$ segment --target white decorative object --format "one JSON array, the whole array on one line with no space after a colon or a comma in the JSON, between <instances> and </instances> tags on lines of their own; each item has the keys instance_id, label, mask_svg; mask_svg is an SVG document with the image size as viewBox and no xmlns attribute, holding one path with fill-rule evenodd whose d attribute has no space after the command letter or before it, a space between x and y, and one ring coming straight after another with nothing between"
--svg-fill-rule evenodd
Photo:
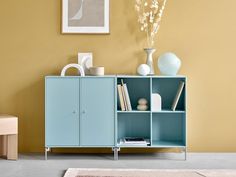
<instances>
[{"instance_id":1,"label":"white decorative object","mask_svg":"<svg viewBox=\"0 0 236 177\"><path fill-rule=\"evenodd\" d=\"M85 74L84 70L82 66L78 64L69 64L67 65L63 68L61 72L61 76L64 77L66 73L66 71L70 68L75 68L79 70L77 71L79 71L81 76L85 76Z\"/></svg>"},{"instance_id":2,"label":"white decorative object","mask_svg":"<svg viewBox=\"0 0 236 177\"><path fill-rule=\"evenodd\" d=\"M89 68L93 66L93 54L91 53L78 53L78 64L82 66L84 70L86 75L89 75L90 73Z\"/></svg>"},{"instance_id":3,"label":"white decorative object","mask_svg":"<svg viewBox=\"0 0 236 177\"><path fill-rule=\"evenodd\" d=\"M109 33L109 0L63 0L62 3L62 32L65 33L87 33L85 34L94 33Z\"/></svg>"},{"instance_id":4,"label":"white decorative object","mask_svg":"<svg viewBox=\"0 0 236 177\"><path fill-rule=\"evenodd\" d=\"M155 49L153 49L155 40L155 36L156 36L159 30L162 17L166 4L167 0L151 0L153 1L147 0L136 0L135 7L135 9L138 15L138 22L140 25L140 30L146 34L147 44L147 49L143 49L146 51L147 55L147 64L150 68L150 75L154 75L155 74L153 64L153 60L152 55L155 51Z\"/></svg>"},{"instance_id":5,"label":"white decorative object","mask_svg":"<svg viewBox=\"0 0 236 177\"><path fill-rule=\"evenodd\" d=\"M147 111L148 107L147 105L138 105L137 108L137 110L142 111Z\"/></svg>"},{"instance_id":6,"label":"white decorative object","mask_svg":"<svg viewBox=\"0 0 236 177\"><path fill-rule=\"evenodd\" d=\"M141 64L137 69L137 73L142 76L145 76L149 74L150 72L150 67L146 64Z\"/></svg>"},{"instance_id":7,"label":"white decorative object","mask_svg":"<svg viewBox=\"0 0 236 177\"><path fill-rule=\"evenodd\" d=\"M162 109L162 100L160 94L156 93L153 93L152 96L152 101L151 110L157 112L161 111Z\"/></svg>"},{"instance_id":8,"label":"white decorative object","mask_svg":"<svg viewBox=\"0 0 236 177\"><path fill-rule=\"evenodd\" d=\"M142 98L138 100L138 104L141 105L147 105L148 101L144 98Z\"/></svg>"},{"instance_id":9,"label":"white decorative object","mask_svg":"<svg viewBox=\"0 0 236 177\"><path fill-rule=\"evenodd\" d=\"M105 72L105 68L103 67L91 67L90 70L90 74L94 76L103 76Z\"/></svg>"},{"instance_id":10,"label":"white decorative object","mask_svg":"<svg viewBox=\"0 0 236 177\"><path fill-rule=\"evenodd\" d=\"M168 52L169 53L165 53L159 57L158 62L158 67L162 75L166 75L175 76L178 72L181 66L181 61L174 53Z\"/></svg>"},{"instance_id":11,"label":"white decorative object","mask_svg":"<svg viewBox=\"0 0 236 177\"><path fill-rule=\"evenodd\" d=\"M142 111L147 111L148 109L148 105L147 105L148 103L147 99L143 98L140 98L138 101L137 110Z\"/></svg>"},{"instance_id":12,"label":"white decorative object","mask_svg":"<svg viewBox=\"0 0 236 177\"><path fill-rule=\"evenodd\" d=\"M148 66L150 67L150 73L148 74L153 75L155 74L153 63L153 53L157 50L153 48L146 48L148 49L143 49L146 51L147 55L147 61L146 61Z\"/></svg>"},{"instance_id":13,"label":"white decorative object","mask_svg":"<svg viewBox=\"0 0 236 177\"><path fill-rule=\"evenodd\" d=\"M153 1L147 0L136 0L135 7L136 12L137 10L138 18L138 23L139 21L141 31L146 33L147 38L147 42L148 48L149 48L153 47L155 39L155 37L159 30L162 17L166 4L167 0L151 0Z\"/></svg>"}]
</instances>

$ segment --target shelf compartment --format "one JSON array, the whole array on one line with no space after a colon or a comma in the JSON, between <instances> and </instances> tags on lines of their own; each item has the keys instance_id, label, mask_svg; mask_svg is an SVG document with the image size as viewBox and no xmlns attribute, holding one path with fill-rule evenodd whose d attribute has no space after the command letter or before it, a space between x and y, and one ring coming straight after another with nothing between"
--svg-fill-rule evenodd
<instances>
[{"instance_id":1,"label":"shelf compartment","mask_svg":"<svg viewBox=\"0 0 236 177\"><path fill-rule=\"evenodd\" d=\"M132 114L126 113L122 114L118 114L117 122L118 126L118 132L117 141L119 142L120 139L126 137L141 137L146 139L150 139L151 136L150 135L151 128L150 127L151 124L150 123L151 118L150 117L150 113L139 114L137 113Z\"/></svg>"},{"instance_id":2,"label":"shelf compartment","mask_svg":"<svg viewBox=\"0 0 236 177\"><path fill-rule=\"evenodd\" d=\"M170 147L170 148L174 147L172 148L179 147L185 147L185 143L182 141L161 141L156 140L152 141L152 147L161 147L166 148Z\"/></svg>"},{"instance_id":3,"label":"shelf compartment","mask_svg":"<svg viewBox=\"0 0 236 177\"><path fill-rule=\"evenodd\" d=\"M118 78L117 80L117 84L121 84L121 80L123 79L124 83L128 85L127 86L130 98L132 109L135 110L137 109L138 101L141 98L145 98L148 102L148 111L150 111L150 78L129 78L123 77L125 78ZM121 112L119 100L118 98L117 105L117 110ZM117 94L118 96L118 92L117 90Z\"/></svg>"},{"instance_id":4,"label":"shelf compartment","mask_svg":"<svg viewBox=\"0 0 236 177\"><path fill-rule=\"evenodd\" d=\"M171 110L172 105L178 90L180 82L181 81L185 82L185 85L186 85L186 79L184 78L152 78L152 93L159 93L162 99L162 109L167 110ZM182 93L178 102L176 110L178 110L185 111L186 109L185 101L186 93L186 87L187 86L185 86Z\"/></svg>"},{"instance_id":5,"label":"shelf compartment","mask_svg":"<svg viewBox=\"0 0 236 177\"><path fill-rule=\"evenodd\" d=\"M152 115L152 146L159 147L169 147L169 146L173 147L186 146L186 121L185 114L174 113L161 114L163 113L155 113L153 114Z\"/></svg>"}]
</instances>

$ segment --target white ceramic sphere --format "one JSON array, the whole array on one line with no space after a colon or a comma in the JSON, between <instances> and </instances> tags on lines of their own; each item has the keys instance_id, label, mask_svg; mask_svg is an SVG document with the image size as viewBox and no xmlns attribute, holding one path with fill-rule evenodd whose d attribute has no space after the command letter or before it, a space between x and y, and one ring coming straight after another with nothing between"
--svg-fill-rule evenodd
<instances>
[{"instance_id":1,"label":"white ceramic sphere","mask_svg":"<svg viewBox=\"0 0 236 177\"><path fill-rule=\"evenodd\" d=\"M181 66L181 61L174 53L168 52L163 54L159 57L158 62L158 67L162 75L168 75L173 76L177 75L178 72Z\"/></svg>"},{"instance_id":2,"label":"white ceramic sphere","mask_svg":"<svg viewBox=\"0 0 236 177\"><path fill-rule=\"evenodd\" d=\"M141 64L137 69L137 73L142 76L148 76L146 75L150 74L150 67L146 64Z\"/></svg>"}]
</instances>

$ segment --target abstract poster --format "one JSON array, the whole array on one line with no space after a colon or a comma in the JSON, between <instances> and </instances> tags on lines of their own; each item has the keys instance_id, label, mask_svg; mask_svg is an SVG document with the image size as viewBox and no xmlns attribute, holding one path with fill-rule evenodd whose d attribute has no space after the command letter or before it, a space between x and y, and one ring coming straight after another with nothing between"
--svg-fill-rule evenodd
<instances>
[{"instance_id":1,"label":"abstract poster","mask_svg":"<svg viewBox=\"0 0 236 177\"><path fill-rule=\"evenodd\" d=\"M63 21L62 24L63 24L62 28L63 33L109 33L109 0L63 0L63 18L62 16Z\"/></svg>"}]
</instances>

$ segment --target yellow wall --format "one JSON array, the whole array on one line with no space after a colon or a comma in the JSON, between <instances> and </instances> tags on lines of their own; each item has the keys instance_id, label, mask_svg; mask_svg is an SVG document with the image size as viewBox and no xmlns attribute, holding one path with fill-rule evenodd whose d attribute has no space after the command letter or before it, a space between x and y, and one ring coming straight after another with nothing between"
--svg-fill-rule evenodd
<instances>
[{"instance_id":1,"label":"yellow wall","mask_svg":"<svg viewBox=\"0 0 236 177\"><path fill-rule=\"evenodd\" d=\"M61 0L1 0L0 6L0 113L7 113L19 115L20 152L35 152L42 151L44 146L44 75L58 74L63 66L71 62L75 62L78 51L84 52L93 51L96 65L102 65L106 67L106 72L111 74L115 73L134 74L138 65L145 62L145 55L142 50L144 41L143 36L139 31L133 6L134 0L110 0L111 22L111 35L64 35L60 34L61 14ZM158 50L155 55L155 60L161 52L172 51L181 56L183 63L181 74L189 76L188 97L189 110L188 121L188 143L190 151L236 151L236 111L235 107L236 95L236 48L236 21L235 0L220 1L212 0L169 0L155 46Z\"/></svg>"}]
</instances>

